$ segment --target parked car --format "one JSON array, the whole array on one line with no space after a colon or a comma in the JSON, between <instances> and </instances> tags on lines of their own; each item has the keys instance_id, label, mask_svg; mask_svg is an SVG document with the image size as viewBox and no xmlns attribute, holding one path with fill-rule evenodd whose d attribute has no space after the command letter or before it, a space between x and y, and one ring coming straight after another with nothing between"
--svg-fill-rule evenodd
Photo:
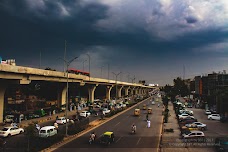
<instances>
[{"instance_id":1,"label":"parked car","mask_svg":"<svg viewBox=\"0 0 228 152\"><path fill-rule=\"evenodd\" d=\"M217 151L220 152L227 152L228 150L228 137L219 137L215 139L215 146Z\"/></svg>"},{"instance_id":2,"label":"parked car","mask_svg":"<svg viewBox=\"0 0 228 152\"><path fill-rule=\"evenodd\" d=\"M220 115L218 114L210 114L212 115L208 115L208 119L211 120L220 120Z\"/></svg>"},{"instance_id":3,"label":"parked car","mask_svg":"<svg viewBox=\"0 0 228 152\"><path fill-rule=\"evenodd\" d=\"M183 113L183 114L178 115L179 119L184 118L189 116L191 115L187 114Z\"/></svg>"},{"instance_id":4,"label":"parked car","mask_svg":"<svg viewBox=\"0 0 228 152\"><path fill-rule=\"evenodd\" d=\"M179 119L192 118L194 119L194 117L189 115L189 114L184 113L180 115L178 115Z\"/></svg>"},{"instance_id":5,"label":"parked car","mask_svg":"<svg viewBox=\"0 0 228 152\"><path fill-rule=\"evenodd\" d=\"M103 112L105 115L111 112L110 111L108 108L104 108L103 111Z\"/></svg>"},{"instance_id":6,"label":"parked car","mask_svg":"<svg viewBox=\"0 0 228 152\"><path fill-rule=\"evenodd\" d=\"M47 138L48 137L53 136L57 134L57 130L55 126L44 126L46 127L42 127L39 131L39 137Z\"/></svg>"},{"instance_id":7,"label":"parked car","mask_svg":"<svg viewBox=\"0 0 228 152\"><path fill-rule=\"evenodd\" d=\"M206 110L205 113L207 115L211 115L211 111L210 110Z\"/></svg>"},{"instance_id":8,"label":"parked car","mask_svg":"<svg viewBox=\"0 0 228 152\"><path fill-rule=\"evenodd\" d=\"M56 119L56 123L59 124L65 124L70 121L68 120L70 119L67 119L64 117L60 117Z\"/></svg>"},{"instance_id":9,"label":"parked car","mask_svg":"<svg viewBox=\"0 0 228 152\"><path fill-rule=\"evenodd\" d=\"M81 111L81 113L79 115L82 117L88 117L92 114L90 112L86 111Z\"/></svg>"},{"instance_id":10,"label":"parked car","mask_svg":"<svg viewBox=\"0 0 228 152\"><path fill-rule=\"evenodd\" d=\"M187 124L192 124L193 122L197 122L197 119L184 119L179 122L180 127L181 127Z\"/></svg>"},{"instance_id":11,"label":"parked car","mask_svg":"<svg viewBox=\"0 0 228 152\"><path fill-rule=\"evenodd\" d=\"M199 130L206 130L207 129L207 125L200 122L193 122L192 124L198 125L196 126L199 128L201 129Z\"/></svg>"},{"instance_id":12,"label":"parked car","mask_svg":"<svg viewBox=\"0 0 228 152\"><path fill-rule=\"evenodd\" d=\"M0 131L0 137L8 137L19 134L24 132L24 129L23 128L15 127L5 127L1 130Z\"/></svg>"},{"instance_id":13,"label":"parked car","mask_svg":"<svg viewBox=\"0 0 228 152\"><path fill-rule=\"evenodd\" d=\"M184 113L191 115L195 114L194 113L192 110L184 109L179 111L181 114Z\"/></svg>"},{"instance_id":14,"label":"parked car","mask_svg":"<svg viewBox=\"0 0 228 152\"><path fill-rule=\"evenodd\" d=\"M186 139L195 138L200 138L205 137L204 133L201 131L189 131L191 132L187 134L183 134L182 137Z\"/></svg>"},{"instance_id":15,"label":"parked car","mask_svg":"<svg viewBox=\"0 0 228 152\"><path fill-rule=\"evenodd\" d=\"M190 108L194 107L193 106L192 103L188 103L187 107Z\"/></svg>"},{"instance_id":16,"label":"parked car","mask_svg":"<svg viewBox=\"0 0 228 152\"><path fill-rule=\"evenodd\" d=\"M190 131L196 130L200 130L199 129L196 124L187 124L181 128L182 130L186 129Z\"/></svg>"},{"instance_id":17,"label":"parked car","mask_svg":"<svg viewBox=\"0 0 228 152\"><path fill-rule=\"evenodd\" d=\"M4 122L5 121L6 123L10 123L14 122L14 118L15 120L14 115L7 115L6 114Z\"/></svg>"}]
</instances>

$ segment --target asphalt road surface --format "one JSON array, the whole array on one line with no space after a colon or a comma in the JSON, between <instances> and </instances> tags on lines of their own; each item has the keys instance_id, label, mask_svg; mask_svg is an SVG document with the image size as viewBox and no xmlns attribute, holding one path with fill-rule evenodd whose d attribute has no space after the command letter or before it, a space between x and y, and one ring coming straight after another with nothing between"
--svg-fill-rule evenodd
<instances>
[{"instance_id":1,"label":"asphalt road surface","mask_svg":"<svg viewBox=\"0 0 228 152\"><path fill-rule=\"evenodd\" d=\"M159 140L160 136L160 132L162 124L162 112L163 106L158 107L155 105L151 105L151 101L150 103L148 99L139 105L140 109L141 109L143 104L148 104L148 107L152 107L153 111L152 114L149 114L149 120L151 120L151 127L149 128L146 127L147 122L146 121L146 116L147 110L141 110L141 115L139 116L133 116L135 107L116 117L104 124L100 126L93 130L97 136L96 142L90 145L88 141L89 141L89 133L85 134L82 136L74 140L55 150L55 152L66 152L76 150L82 152L89 152L94 151L92 152L109 151L107 152L114 151L134 151L141 152L141 151L145 152L158 151ZM109 145L103 145L99 143L99 137L106 131L113 131L115 135L115 141ZM133 123L136 124L137 128L136 134L131 134L131 127Z\"/></svg>"}]
</instances>

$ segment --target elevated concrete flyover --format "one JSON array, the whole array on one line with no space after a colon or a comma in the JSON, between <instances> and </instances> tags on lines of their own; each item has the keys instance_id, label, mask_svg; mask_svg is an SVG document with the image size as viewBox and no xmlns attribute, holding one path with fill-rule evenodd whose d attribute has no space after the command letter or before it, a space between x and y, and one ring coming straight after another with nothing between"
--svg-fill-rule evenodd
<instances>
[{"instance_id":1,"label":"elevated concrete flyover","mask_svg":"<svg viewBox=\"0 0 228 152\"><path fill-rule=\"evenodd\" d=\"M67 79L67 75L65 72L46 70L28 67L19 66L15 66L4 64L0 64L0 123L3 122L3 112L5 91L8 86L13 83L15 83L23 85L27 85L31 83L33 81L44 81L53 82L61 84L60 90L58 92L58 99L61 105L65 104L66 100L66 92L67 90L66 85ZM110 93L113 88L117 88L118 93L118 97L124 96L122 95L123 91L120 90L124 89L125 91L124 95L132 94L130 95L137 94L144 94L155 87L146 86L141 84L124 82L120 81L111 80L92 77L81 75L73 74L69 73L68 76L68 82L71 84L75 83L80 85L81 86L88 86L88 92L89 100L93 102L94 98L94 94L95 90L98 85L105 85L106 87L106 98L110 100ZM131 91L134 90L136 91Z\"/></svg>"}]
</instances>

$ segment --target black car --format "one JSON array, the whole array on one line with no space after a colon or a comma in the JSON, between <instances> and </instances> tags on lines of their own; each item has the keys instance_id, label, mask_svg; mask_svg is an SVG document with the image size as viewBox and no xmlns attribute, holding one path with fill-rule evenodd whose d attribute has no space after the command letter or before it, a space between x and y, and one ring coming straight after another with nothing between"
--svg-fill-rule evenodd
<instances>
[{"instance_id":1,"label":"black car","mask_svg":"<svg viewBox=\"0 0 228 152\"><path fill-rule=\"evenodd\" d=\"M215 139L215 146L217 151L220 152L227 152L228 150L228 136L226 137L219 137Z\"/></svg>"}]
</instances>

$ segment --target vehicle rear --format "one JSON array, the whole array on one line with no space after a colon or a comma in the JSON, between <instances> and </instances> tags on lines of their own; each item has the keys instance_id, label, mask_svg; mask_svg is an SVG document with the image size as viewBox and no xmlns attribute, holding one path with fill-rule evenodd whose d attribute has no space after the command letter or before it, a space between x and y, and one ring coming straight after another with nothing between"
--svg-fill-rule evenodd
<instances>
[{"instance_id":1,"label":"vehicle rear","mask_svg":"<svg viewBox=\"0 0 228 152\"><path fill-rule=\"evenodd\" d=\"M53 126L44 126L46 127L42 127L39 132L39 137L45 138L53 136L57 134L57 131L55 127Z\"/></svg>"}]
</instances>

